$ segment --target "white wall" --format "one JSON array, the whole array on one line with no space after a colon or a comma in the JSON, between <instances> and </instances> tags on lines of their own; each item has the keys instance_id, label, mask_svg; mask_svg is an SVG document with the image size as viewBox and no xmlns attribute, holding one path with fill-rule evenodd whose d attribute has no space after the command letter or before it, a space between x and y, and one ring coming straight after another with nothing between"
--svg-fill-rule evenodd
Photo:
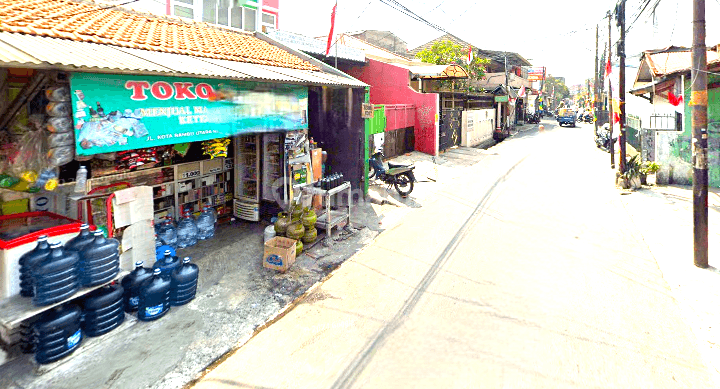
<instances>
[{"instance_id":1,"label":"white wall","mask_svg":"<svg viewBox=\"0 0 720 389\"><path fill-rule=\"evenodd\" d=\"M463 111L462 116L462 130L461 145L467 147L473 147L493 140L493 133L495 126L495 109L481 109L479 110L471 110Z\"/></svg>"}]
</instances>

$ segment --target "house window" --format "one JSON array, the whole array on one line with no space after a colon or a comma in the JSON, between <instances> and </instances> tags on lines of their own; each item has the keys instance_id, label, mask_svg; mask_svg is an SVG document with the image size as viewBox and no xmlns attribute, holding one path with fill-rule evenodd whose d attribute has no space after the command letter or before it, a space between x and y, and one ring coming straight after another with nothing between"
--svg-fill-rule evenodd
<instances>
[{"instance_id":1,"label":"house window","mask_svg":"<svg viewBox=\"0 0 720 389\"><path fill-rule=\"evenodd\" d=\"M262 25L267 26L269 26L275 28L276 24L276 15L264 12L263 11L262 18Z\"/></svg>"},{"instance_id":2,"label":"house window","mask_svg":"<svg viewBox=\"0 0 720 389\"><path fill-rule=\"evenodd\" d=\"M230 11L230 26L239 29L243 28L242 27L242 7L233 7Z\"/></svg>"},{"instance_id":3,"label":"house window","mask_svg":"<svg viewBox=\"0 0 720 389\"><path fill-rule=\"evenodd\" d=\"M256 30L256 12L254 9L244 8L243 11L244 14L243 19L243 29L250 31L252 31Z\"/></svg>"},{"instance_id":4,"label":"house window","mask_svg":"<svg viewBox=\"0 0 720 389\"><path fill-rule=\"evenodd\" d=\"M216 0L203 0L202 13L202 21L209 23L216 23L216 7L217 3Z\"/></svg>"},{"instance_id":5,"label":"house window","mask_svg":"<svg viewBox=\"0 0 720 389\"><path fill-rule=\"evenodd\" d=\"M234 0L173 0L173 15L188 18L208 23L215 24L253 31L255 30L256 23L255 19L256 15L255 9L248 8L238 5L238 1ZM269 14L263 14L264 20L275 26L275 15Z\"/></svg>"},{"instance_id":6,"label":"house window","mask_svg":"<svg viewBox=\"0 0 720 389\"><path fill-rule=\"evenodd\" d=\"M175 5L174 8L174 15L176 16L188 18L193 19L194 17L193 9L191 8Z\"/></svg>"}]
</instances>

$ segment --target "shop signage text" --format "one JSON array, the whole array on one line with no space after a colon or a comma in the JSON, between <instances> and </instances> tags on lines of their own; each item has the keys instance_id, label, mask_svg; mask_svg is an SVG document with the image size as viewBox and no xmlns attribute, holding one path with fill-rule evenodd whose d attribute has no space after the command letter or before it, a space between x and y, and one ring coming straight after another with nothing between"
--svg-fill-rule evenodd
<instances>
[{"instance_id":1,"label":"shop signage text","mask_svg":"<svg viewBox=\"0 0 720 389\"><path fill-rule=\"evenodd\" d=\"M284 131L307 129L307 87L243 82L228 80L207 80L171 77L74 73L71 77L72 102L75 122L76 150L77 155L89 155L219 138L245 133Z\"/></svg>"}]
</instances>

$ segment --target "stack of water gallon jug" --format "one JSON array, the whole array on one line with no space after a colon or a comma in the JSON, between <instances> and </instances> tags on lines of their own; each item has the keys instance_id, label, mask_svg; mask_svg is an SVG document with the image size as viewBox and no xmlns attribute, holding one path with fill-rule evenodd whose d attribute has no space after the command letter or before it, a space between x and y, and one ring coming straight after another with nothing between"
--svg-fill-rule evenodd
<instances>
[{"instance_id":1,"label":"stack of water gallon jug","mask_svg":"<svg viewBox=\"0 0 720 389\"><path fill-rule=\"evenodd\" d=\"M176 227L171 216L167 216L163 222L156 224L155 228L158 259L163 255L168 245L173 253L176 248L186 248L195 245L198 240L210 239L214 236L217 219L214 211L212 207L205 205L201 214L195 219L189 210L183 210L182 217Z\"/></svg>"},{"instance_id":2,"label":"stack of water gallon jug","mask_svg":"<svg viewBox=\"0 0 720 389\"><path fill-rule=\"evenodd\" d=\"M165 315L170 307L186 304L195 297L199 270L187 257L181 262L167 250L165 257L155 262L154 269L145 268L142 261L136 262L134 270L123 278L120 284L113 282L78 298L58 306L24 323L21 331L23 351L35 354L36 361L41 364L51 363L69 355L77 349L85 336L92 337L101 336L120 326L125 319L125 313L138 312L138 319L144 321L155 320ZM80 233L63 246L58 242L49 243L47 236L39 236L36 247L20 258L20 271L21 295L32 298L34 306L45 306L63 302L83 287L96 287L114 280L119 272L119 241L105 237L101 231L91 232L88 225L82 224Z\"/></svg>"}]
</instances>

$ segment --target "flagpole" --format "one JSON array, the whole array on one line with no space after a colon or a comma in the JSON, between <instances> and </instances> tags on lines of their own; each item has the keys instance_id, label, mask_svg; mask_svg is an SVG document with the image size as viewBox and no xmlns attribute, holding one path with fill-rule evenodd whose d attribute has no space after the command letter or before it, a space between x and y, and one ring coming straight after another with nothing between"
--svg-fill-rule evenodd
<instances>
[{"instance_id":1,"label":"flagpole","mask_svg":"<svg viewBox=\"0 0 720 389\"><path fill-rule=\"evenodd\" d=\"M335 44L335 68L337 69L338 51L338 43L336 39ZM337 0L335 2L335 9L337 6Z\"/></svg>"}]
</instances>

